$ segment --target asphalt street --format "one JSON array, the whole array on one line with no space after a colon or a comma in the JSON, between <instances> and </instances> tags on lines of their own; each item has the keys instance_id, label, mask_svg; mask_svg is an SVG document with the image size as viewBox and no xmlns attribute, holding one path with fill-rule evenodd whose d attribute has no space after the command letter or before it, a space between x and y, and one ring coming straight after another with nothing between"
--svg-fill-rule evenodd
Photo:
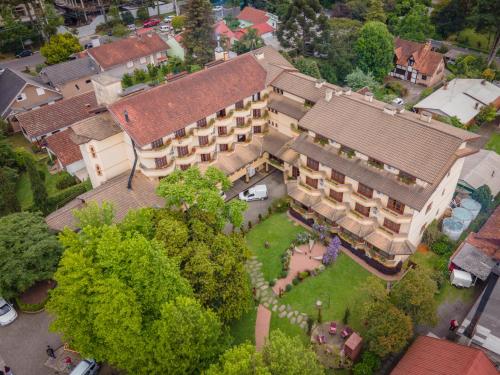
<instances>
[{"instance_id":1,"label":"asphalt street","mask_svg":"<svg viewBox=\"0 0 500 375\"><path fill-rule=\"evenodd\" d=\"M13 70L20 71L25 70L26 66L33 68L37 66L36 65L44 63L45 59L38 51L32 55L27 57L21 58L17 58L10 60L0 62L0 68L9 68Z\"/></svg>"}]
</instances>

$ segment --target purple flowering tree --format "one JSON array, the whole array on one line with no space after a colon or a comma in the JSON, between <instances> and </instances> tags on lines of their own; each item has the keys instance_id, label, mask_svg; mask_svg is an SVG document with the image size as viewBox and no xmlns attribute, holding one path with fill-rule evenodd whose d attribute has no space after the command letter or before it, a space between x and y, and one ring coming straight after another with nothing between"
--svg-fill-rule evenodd
<instances>
[{"instance_id":1,"label":"purple flowering tree","mask_svg":"<svg viewBox=\"0 0 500 375\"><path fill-rule=\"evenodd\" d=\"M329 265L335 262L338 256L340 249L341 242L338 236L335 236L330 242L326 249L325 253L323 256L322 263L325 265Z\"/></svg>"},{"instance_id":2,"label":"purple flowering tree","mask_svg":"<svg viewBox=\"0 0 500 375\"><path fill-rule=\"evenodd\" d=\"M312 227L317 237L320 241L324 241L326 237L328 229L325 225L321 225L316 223L314 223Z\"/></svg>"}]
</instances>

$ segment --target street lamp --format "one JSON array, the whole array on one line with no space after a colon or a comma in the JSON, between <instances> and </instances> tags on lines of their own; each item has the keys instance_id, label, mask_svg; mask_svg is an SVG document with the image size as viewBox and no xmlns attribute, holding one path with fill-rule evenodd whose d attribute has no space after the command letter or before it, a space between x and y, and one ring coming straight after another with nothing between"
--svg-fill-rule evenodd
<instances>
[{"instance_id":1,"label":"street lamp","mask_svg":"<svg viewBox=\"0 0 500 375\"><path fill-rule=\"evenodd\" d=\"M320 324L322 323L322 302L319 300L317 300L316 303L316 307L318 311L318 315L317 319L319 325Z\"/></svg>"}]
</instances>

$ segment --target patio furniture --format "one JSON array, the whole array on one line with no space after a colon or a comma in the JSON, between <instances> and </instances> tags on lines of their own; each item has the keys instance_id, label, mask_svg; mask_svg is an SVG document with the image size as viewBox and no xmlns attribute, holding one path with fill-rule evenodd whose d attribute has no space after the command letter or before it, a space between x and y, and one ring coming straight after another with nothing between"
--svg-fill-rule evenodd
<instances>
[{"instance_id":1,"label":"patio furniture","mask_svg":"<svg viewBox=\"0 0 500 375\"><path fill-rule=\"evenodd\" d=\"M337 326L336 322L331 322L330 325L329 330L329 334L334 335L335 335L337 330Z\"/></svg>"},{"instance_id":2,"label":"patio furniture","mask_svg":"<svg viewBox=\"0 0 500 375\"><path fill-rule=\"evenodd\" d=\"M317 335L316 338L317 342L321 345L321 344L325 344L326 342L326 337L323 335Z\"/></svg>"},{"instance_id":3,"label":"patio furniture","mask_svg":"<svg viewBox=\"0 0 500 375\"><path fill-rule=\"evenodd\" d=\"M346 326L342 331L341 333L341 337L344 339L348 338L353 332L353 331L350 327Z\"/></svg>"},{"instance_id":4,"label":"patio furniture","mask_svg":"<svg viewBox=\"0 0 500 375\"><path fill-rule=\"evenodd\" d=\"M298 248L299 247L294 247L294 251L297 253L303 254L303 251Z\"/></svg>"}]
</instances>

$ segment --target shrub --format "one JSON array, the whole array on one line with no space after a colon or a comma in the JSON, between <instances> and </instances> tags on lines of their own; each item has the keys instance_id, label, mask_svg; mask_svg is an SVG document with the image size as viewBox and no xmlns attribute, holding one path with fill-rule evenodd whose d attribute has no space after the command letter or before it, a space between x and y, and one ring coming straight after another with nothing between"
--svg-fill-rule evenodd
<instances>
[{"instance_id":1,"label":"shrub","mask_svg":"<svg viewBox=\"0 0 500 375\"><path fill-rule=\"evenodd\" d=\"M252 227L252 223L249 219L248 224L248 229L249 231Z\"/></svg>"},{"instance_id":2,"label":"shrub","mask_svg":"<svg viewBox=\"0 0 500 375\"><path fill-rule=\"evenodd\" d=\"M261 222L263 217L262 218L262 214L259 213L258 216L258 222Z\"/></svg>"},{"instance_id":3,"label":"shrub","mask_svg":"<svg viewBox=\"0 0 500 375\"><path fill-rule=\"evenodd\" d=\"M338 236L335 236L330 242L328 246L325 251L325 253L321 262L325 265L330 265L330 264L335 262L338 256L340 248L341 242Z\"/></svg>"},{"instance_id":4,"label":"shrub","mask_svg":"<svg viewBox=\"0 0 500 375\"><path fill-rule=\"evenodd\" d=\"M292 280L292 284L294 285L298 285L300 282L299 278L297 277L296 277Z\"/></svg>"},{"instance_id":5,"label":"shrub","mask_svg":"<svg viewBox=\"0 0 500 375\"><path fill-rule=\"evenodd\" d=\"M422 238L422 242L428 246L430 247L433 243L439 239L442 234L439 230L437 221L433 220L428 226L425 230Z\"/></svg>"},{"instance_id":6,"label":"shrub","mask_svg":"<svg viewBox=\"0 0 500 375\"><path fill-rule=\"evenodd\" d=\"M401 83L394 81L390 81L384 86L388 89L392 91L397 95L400 97L403 97L407 95L409 93L408 92L407 88L402 85Z\"/></svg>"},{"instance_id":7,"label":"shrub","mask_svg":"<svg viewBox=\"0 0 500 375\"><path fill-rule=\"evenodd\" d=\"M288 274L289 273L285 270L282 270L280 274L280 278L286 278Z\"/></svg>"},{"instance_id":8,"label":"shrub","mask_svg":"<svg viewBox=\"0 0 500 375\"><path fill-rule=\"evenodd\" d=\"M453 250L454 245L453 242L444 235L442 235L438 240L431 244L431 250L438 255L447 256L451 254Z\"/></svg>"},{"instance_id":9,"label":"shrub","mask_svg":"<svg viewBox=\"0 0 500 375\"><path fill-rule=\"evenodd\" d=\"M299 280L303 280L309 276L309 271L302 271L304 272L300 272L298 275Z\"/></svg>"},{"instance_id":10,"label":"shrub","mask_svg":"<svg viewBox=\"0 0 500 375\"><path fill-rule=\"evenodd\" d=\"M129 31L127 27L126 27L122 24L117 24L113 26L112 30L112 34L117 37L122 37L126 35L128 35Z\"/></svg>"},{"instance_id":11,"label":"shrub","mask_svg":"<svg viewBox=\"0 0 500 375\"><path fill-rule=\"evenodd\" d=\"M91 186L89 181L86 181L68 188L56 194L49 197L48 202L49 210L52 211L66 204L81 194L85 193L86 191L90 190Z\"/></svg>"},{"instance_id":12,"label":"shrub","mask_svg":"<svg viewBox=\"0 0 500 375\"><path fill-rule=\"evenodd\" d=\"M309 233L307 232L299 232L296 236L295 242L299 245L304 244L305 244L309 241L310 237Z\"/></svg>"},{"instance_id":13,"label":"shrub","mask_svg":"<svg viewBox=\"0 0 500 375\"><path fill-rule=\"evenodd\" d=\"M126 11L121 13L121 17L125 25L134 24L134 18L133 14L129 11Z\"/></svg>"},{"instance_id":14,"label":"shrub","mask_svg":"<svg viewBox=\"0 0 500 375\"><path fill-rule=\"evenodd\" d=\"M60 173L57 179L56 186L57 190L62 190L74 185L77 183L76 179L68 173Z\"/></svg>"},{"instance_id":15,"label":"shrub","mask_svg":"<svg viewBox=\"0 0 500 375\"><path fill-rule=\"evenodd\" d=\"M268 209L268 215L270 216L273 212L273 210L271 206L269 206Z\"/></svg>"},{"instance_id":16,"label":"shrub","mask_svg":"<svg viewBox=\"0 0 500 375\"><path fill-rule=\"evenodd\" d=\"M432 87L426 87L420 94L420 100L421 100L432 94L434 90Z\"/></svg>"},{"instance_id":17,"label":"shrub","mask_svg":"<svg viewBox=\"0 0 500 375\"><path fill-rule=\"evenodd\" d=\"M287 211L289 206L289 202L288 198L284 197L282 198L280 198L273 201L271 206L273 211L276 212L280 213L285 212Z\"/></svg>"},{"instance_id":18,"label":"shrub","mask_svg":"<svg viewBox=\"0 0 500 375\"><path fill-rule=\"evenodd\" d=\"M343 318L342 320L343 324L348 324L350 315L350 311L349 307L346 307Z\"/></svg>"},{"instance_id":19,"label":"shrub","mask_svg":"<svg viewBox=\"0 0 500 375\"><path fill-rule=\"evenodd\" d=\"M288 292L292 290L292 286L291 284L287 284L285 288L285 291Z\"/></svg>"},{"instance_id":20,"label":"shrub","mask_svg":"<svg viewBox=\"0 0 500 375\"><path fill-rule=\"evenodd\" d=\"M276 283L276 279L272 279L274 280L269 281L269 286L271 287L275 286Z\"/></svg>"},{"instance_id":21,"label":"shrub","mask_svg":"<svg viewBox=\"0 0 500 375\"><path fill-rule=\"evenodd\" d=\"M47 297L43 302L32 304L25 303L20 300L20 298L16 297L15 300L17 305L21 311L26 312L39 312L44 309L45 306L48 299Z\"/></svg>"},{"instance_id":22,"label":"shrub","mask_svg":"<svg viewBox=\"0 0 500 375\"><path fill-rule=\"evenodd\" d=\"M140 6L137 12L137 18L142 21L143 21L149 18L149 14L148 10L146 6Z\"/></svg>"}]
</instances>

